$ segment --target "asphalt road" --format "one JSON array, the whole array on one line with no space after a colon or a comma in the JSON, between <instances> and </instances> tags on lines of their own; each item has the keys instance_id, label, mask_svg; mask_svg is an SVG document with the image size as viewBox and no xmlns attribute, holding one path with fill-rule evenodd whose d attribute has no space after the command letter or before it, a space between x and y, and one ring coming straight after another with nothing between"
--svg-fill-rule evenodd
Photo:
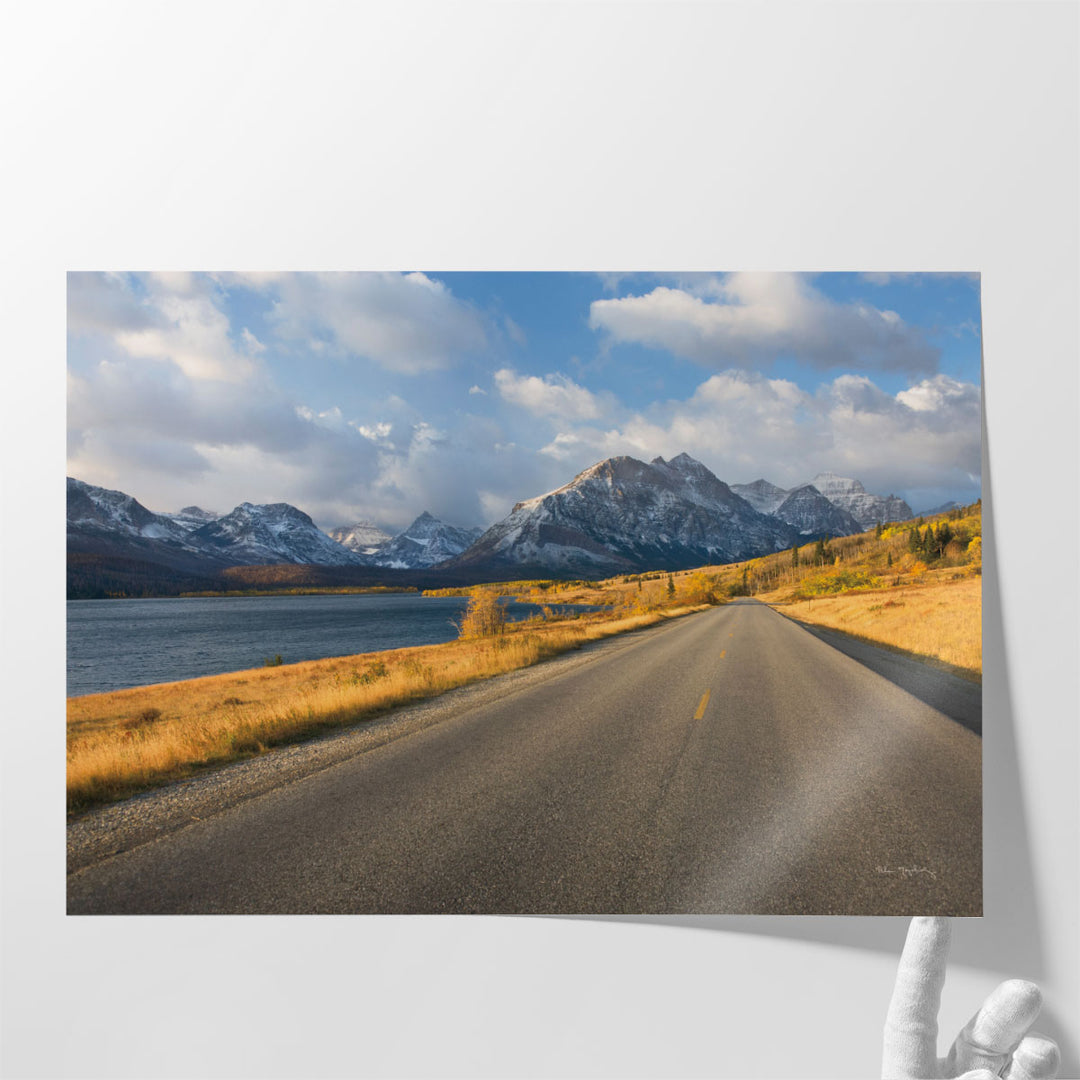
<instances>
[{"instance_id":1,"label":"asphalt road","mask_svg":"<svg viewBox=\"0 0 1080 1080\"><path fill-rule=\"evenodd\" d=\"M602 644L582 654L487 684L442 707L437 721L411 725L408 714L385 722L386 737L314 771L172 825L153 841L144 834L128 850L76 860L68 881L68 913L544 913L981 914L981 741L973 732L768 607L746 600Z\"/></svg>"}]
</instances>

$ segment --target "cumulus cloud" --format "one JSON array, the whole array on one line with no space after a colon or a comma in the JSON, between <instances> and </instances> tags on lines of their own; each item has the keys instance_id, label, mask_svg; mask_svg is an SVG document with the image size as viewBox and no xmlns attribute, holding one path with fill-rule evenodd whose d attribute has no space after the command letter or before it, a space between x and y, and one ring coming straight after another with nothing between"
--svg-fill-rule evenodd
<instances>
[{"instance_id":1,"label":"cumulus cloud","mask_svg":"<svg viewBox=\"0 0 1080 1080\"><path fill-rule=\"evenodd\" d=\"M271 320L282 339L301 343L308 352L322 350L367 358L393 372L415 374L449 366L457 357L482 351L488 341L483 318L471 306L456 298L446 286L422 273L348 273L341 272L262 275L218 275L225 287L241 286L269 293L273 298Z\"/></svg>"},{"instance_id":2,"label":"cumulus cloud","mask_svg":"<svg viewBox=\"0 0 1080 1080\"><path fill-rule=\"evenodd\" d=\"M437 429L422 420L413 425L408 443L380 455L378 478L372 485L369 502L377 519L403 527L424 508L450 523L466 527L485 526L506 515L518 500L562 483L560 465L510 441L504 428L492 418L469 416L453 432Z\"/></svg>"},{"instance_id":3,"label":"cumulus cloud","mask_svg":"<svg viewBox=\"0 0 1080 1080\"><path fill-rule=\"evenodd\" d=\"M538 416L562 417L577 420L595 419L600 416L603 409L600 399L589 391L561 374L549 374L542 378L535 376L522 376L509 369L499 369L494 376L496 386L503 399L521 407Z\"/></svg>"},{"instance_id":4,"label":"cumulus cloud","mask_svg":"<svg viewBox=\"0 0 1080 1080\"><path fill-rule=\"evenodd\" d=\"M729 482L747 482L761 476L784 487L803 482L828 469L863 480L869 490L884 494L921 490L952 490L977 494L981 457L980 388L942 376L926 379L895 395L884 392L867 377L842 375L812 394L787 380L766 378L756 373L734 370L710 376L687 400L663 402L607 428L586 424L564 424L543 449L544 455L563 464L569 474L603 457L622 453L645 459L687 451Z\"/></svg>"},{"instance_id":5,"label":"cumulus cloud","mask_svg":"<svg viewBox=\"0 0 1080 1080\"><path fill-rule=\"evenodd\" d=\"M165 327L166 323L162 314L146 303L135 293L132 280L128 276L115 273L69 272L67 276L67 321L69 333L77 334L96 333L110 334L118 330L134 330Z\"/></svg>"},{"instance_id":6,"label":"cumulus cloud","mask_svg":"<svg viewBox=\"0 0 1080 1080\"><path fill-rule=\"evenodd\" d=\"M736 273L701 281L692 288L656 287L648 294L593 301L590 310L590 327L605 332L612 343L634 343L668 351L706 365L725 369L733 366L764 367L781 357L792 356L823 370L857 366L863 369L903 372L915 376L935 373L940 354L917 327L908 326L897 313L857 302L839 303L829 299L800 274Z\"/></svg>"},{"instance_id":7,"label":"cumulus cloud","mask_svg":"<svg viewBox=\"0 0 1080 1080\"><path fill-rule=\"evenodd\" d=\"M363 500L378 471L378 452L372 441L347 421L338 407L316 410L295 403L263 376L240 383L195 378L174 365L149 364L130 357L102 360L85 371L68 375L69 473L82 479L127 491L157 510L172 510L191 503L227 510L242 501L291 501L314 516L337 501Z\"/></svg>"},{"instance_id":8,"label":"cumulus cloud","mask_svg":"<svg viewBox=\"0 0 1080 1080\"><path fill-rule=\"evenodd\" d=\"M132 275L73 273L68 278L68 328L73 334L98 333L114 348L136 359L172 363L190 378L240 383L255 373L254 357L261 351L261 344L247 328L240 328L238 341L234 341L229 318L219 305L214 280L190 274L163 274Z\"/></svg>"}]
</instances>

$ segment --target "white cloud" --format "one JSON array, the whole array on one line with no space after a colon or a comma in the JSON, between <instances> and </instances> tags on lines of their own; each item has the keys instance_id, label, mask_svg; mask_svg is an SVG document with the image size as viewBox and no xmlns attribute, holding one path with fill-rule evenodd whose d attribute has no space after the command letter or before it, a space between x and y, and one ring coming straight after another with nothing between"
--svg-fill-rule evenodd
<instances>
[{"instance_id":1,"label":"white cloud","mask_svg":"<svg viewBox=\"0 0 1080 1080\"><path fill-rule=\"evenodd\" d=\"M938 375L897 394L897 400L916 412L925 413L941 412L953 406L967 405L970 409L980 407L980 397L979 388L970 384L961 383L945 375Z\"/></svg>"},{"instance_id":2,"label":"white cloud","mask_svg":"<svg viewBox=\"0 0 1080 1080\"><path fill-rule=\"evenodd\" d=\"M266 352L266 346L245 326L241 332L241 340L246 350L250 355L255 356Z\"/></svg>"},{"instance_id":3,"label":"white cloud","mask_svg":"<svg viewBox=\"0 0 1080 1080\"><path fill-rule=\"evenodd\" d=\"M601 399L562 374L550 374L542 378L535 376L521 376L509 369L500 369L494 374L495 384L503 399L521 407L535 415L572 420L585 420L598 418L603 410Z\"/></svg>"},{"instance_id":4,"label":"white cloud","mask_svg":"<svg viewBox=\"0 0 1080 1080\"><path fill-rule=\"evenodd\" d=\"M241 286L267 292L274 298L272 316L278 335L287 340L302 342L306 351L326 351L368 358L386 369L411 375L449 366L460 356L483 350L487 341L483 318L469 305L453 296L447 287L421 273L300 273L273 275L218 275L225 286Z\"/></svg>"},{"instance_id":5,"label":"white cloud","mask_svg":"<svg viewBox=\"0 0 1080 1080\"><path fill-rule=\"evenodd\" d=\"M393 429L393 425L388 422L379 422L373 425L368 425L353 423L353 425L358 432L366 438L373 442L379 442L388 438Z\"/></svg>"},{"instance_id":6,"label":"white cloud","mask_svg":"<svg viewBox=\"0 0 1080 1080\"><path fill-rule=\"evenodd\" d=\"M471 395L486 395L487 392L478 385L472 385L467 392Z\"/></svg>"},{"instance_id":7,"label":"white cloud","mask_svg":"<svg viewBox=\"0 0 1080 1080\"><path fill-rule=\"evenodd\" d=\"M849 367L906 372L913 375L932 374L937 368L938 352L917 328L908 326L897 314L862 303L836 303L814 288L806 276L776 273L733 273L721 278L706 278L687 288L657 287L645 295L593 301L590 310L590 327L606 332L613 343L634 343L662 349L715 368L766 366L781 356L793 356L821 369Z\"/></svg>"},{"instance_id":8,"label":"white cloud","mask_svg":"<svg viewBox=\"0 0 1080 1080\"><path fill-rule=\"evenodd\" d=\"M68 328L75 334L95 333L104 336L111 346L136 359L173 363L190 378L235 383L248 379L256 370L254 358L261 350L261 343L246 329L241 333L239 349L231 339L229 318L219 305L214 280L187 274L150 274L130 278L113 274L69 274Z\"/></svg>"},{"instance_id":9,"label":"white cloud","mask_svg":"<svg viewBox=\"0 0 1080 1080\"><path fill-rule=\"evenodd\" d=\"M572 473L607 455L627 454L647 460L686 451L706 463L720 478L734 484L763 477L784 487L807 481L817 473L828 469L863 480L869 490L884 494L919 489L973 490L972 478L979 475L981 457L980 388L937 375L893 396L883 391L866 377L843 375L811 394L788 381L741 371L729 371L709 377L687 400L663 402L608 429L586 424L562 424L542 452Z\"/></svg>"}]
</instances>

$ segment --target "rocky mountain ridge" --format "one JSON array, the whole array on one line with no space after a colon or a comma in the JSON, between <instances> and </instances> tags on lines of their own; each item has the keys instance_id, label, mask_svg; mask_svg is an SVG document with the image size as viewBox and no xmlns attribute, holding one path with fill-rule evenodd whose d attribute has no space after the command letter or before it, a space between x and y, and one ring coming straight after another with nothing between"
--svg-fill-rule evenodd
<instances>
[{"instance_id":1,"label":"rocky mountain ridge","mask_svg":"<svg viewBox=\"0 0 1080 1080\"><path fill-rule=\"evenodd\" d=\"M795 492L810 486L837 508L850 514L858 524L861 531L892 521L907 520L914 516L910 506L903 500L891 494L885 497L868 493L862 483L855 479L841 477L831 471L819 474L807 484L790 489L783 489L763 479L747 484L733 484L732 489L762 513L771 514L777 513L782 504Z\"/></svg>"},{"instance_id":2,"label":"rocky mountain ridge","mask_svg":"<svg viewBox=\"0 0 1080 1080\"><path fill-rule=\"evenodd\" d=\"M561 488L515 505L509 516L488 529L471 548L448 565L459 567L515 563L563 572L601 573L650 568L669 569L736 560L782 549L796 543L797 535L790 525L760 513L688 454L680 454L669 462L659 457L647 464L631 457L614 457L591 466Z\"/></svg>"},{"instance_id":3,"label":"rocky mountain ridge","mask_svg":"<svg viewBox=\"0 0 1080 1080\"><path fill-rule=\"evenodd\" d=\"M176 513L154 513L129 495L68 477L68 551L146 560L188 572L217 570L227 566L287 563L345 567L426 568L460 555L480 534L481 530L456 529L425 512L397 537L364 523L323 533L306 513L287 503L262 504L242 503L229 513L221 516L191 505Z\"/></svg>"},{"instance_id":4,"label":"rocky mountain ridge","mask_svg":"<svg viewBox=\"0 0 1080 1080\"><path fill-rule=\"evenodd\" d=\"M668 461L660 456L647 463L625 455L599 461L556 490L518 502L509 515L486 530L456 528L425 512L395 537L364 521L324 533L306 513L286 503L256 505L247 502L220 516L191 505L171 514L153 513L129 495L68 478L68 549L73 552L141 559L188 572L214 572L228 566L291 563L335 567L425 571L436 567L482 579L487 572L501 577L514 570L569 576L595 576L647 569L674 569L755 557L821 537L849 535L883 522L915 516L902 498L870 494L859 481L823 472L810 483L786 490L762 478L748 484L727 485L701 463L683 452Z\"/></svg>"}]
</instances>

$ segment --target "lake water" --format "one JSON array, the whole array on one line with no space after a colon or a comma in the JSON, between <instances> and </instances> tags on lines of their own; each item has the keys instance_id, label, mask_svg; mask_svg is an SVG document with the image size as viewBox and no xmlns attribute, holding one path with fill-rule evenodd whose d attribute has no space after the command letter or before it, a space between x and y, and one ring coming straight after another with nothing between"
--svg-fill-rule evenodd
<instances>
[{"instance_id":1,"label":"lake water","mask_svg":"<svg viewBox=\"0 0 1080 1080\"><path fill-rule=\"evenodd\" d=\"M286 663L448 641L458 636L453 622L460 618L468 599L459 597L423 597L416 594L314 595L310 596L76 600L67 602L67 695L72 696L261 667L265 658L280 655ZM506 614L512 619L522 619L541 610L536 605L511 603Z\"/></svg>"}]
</instances>

